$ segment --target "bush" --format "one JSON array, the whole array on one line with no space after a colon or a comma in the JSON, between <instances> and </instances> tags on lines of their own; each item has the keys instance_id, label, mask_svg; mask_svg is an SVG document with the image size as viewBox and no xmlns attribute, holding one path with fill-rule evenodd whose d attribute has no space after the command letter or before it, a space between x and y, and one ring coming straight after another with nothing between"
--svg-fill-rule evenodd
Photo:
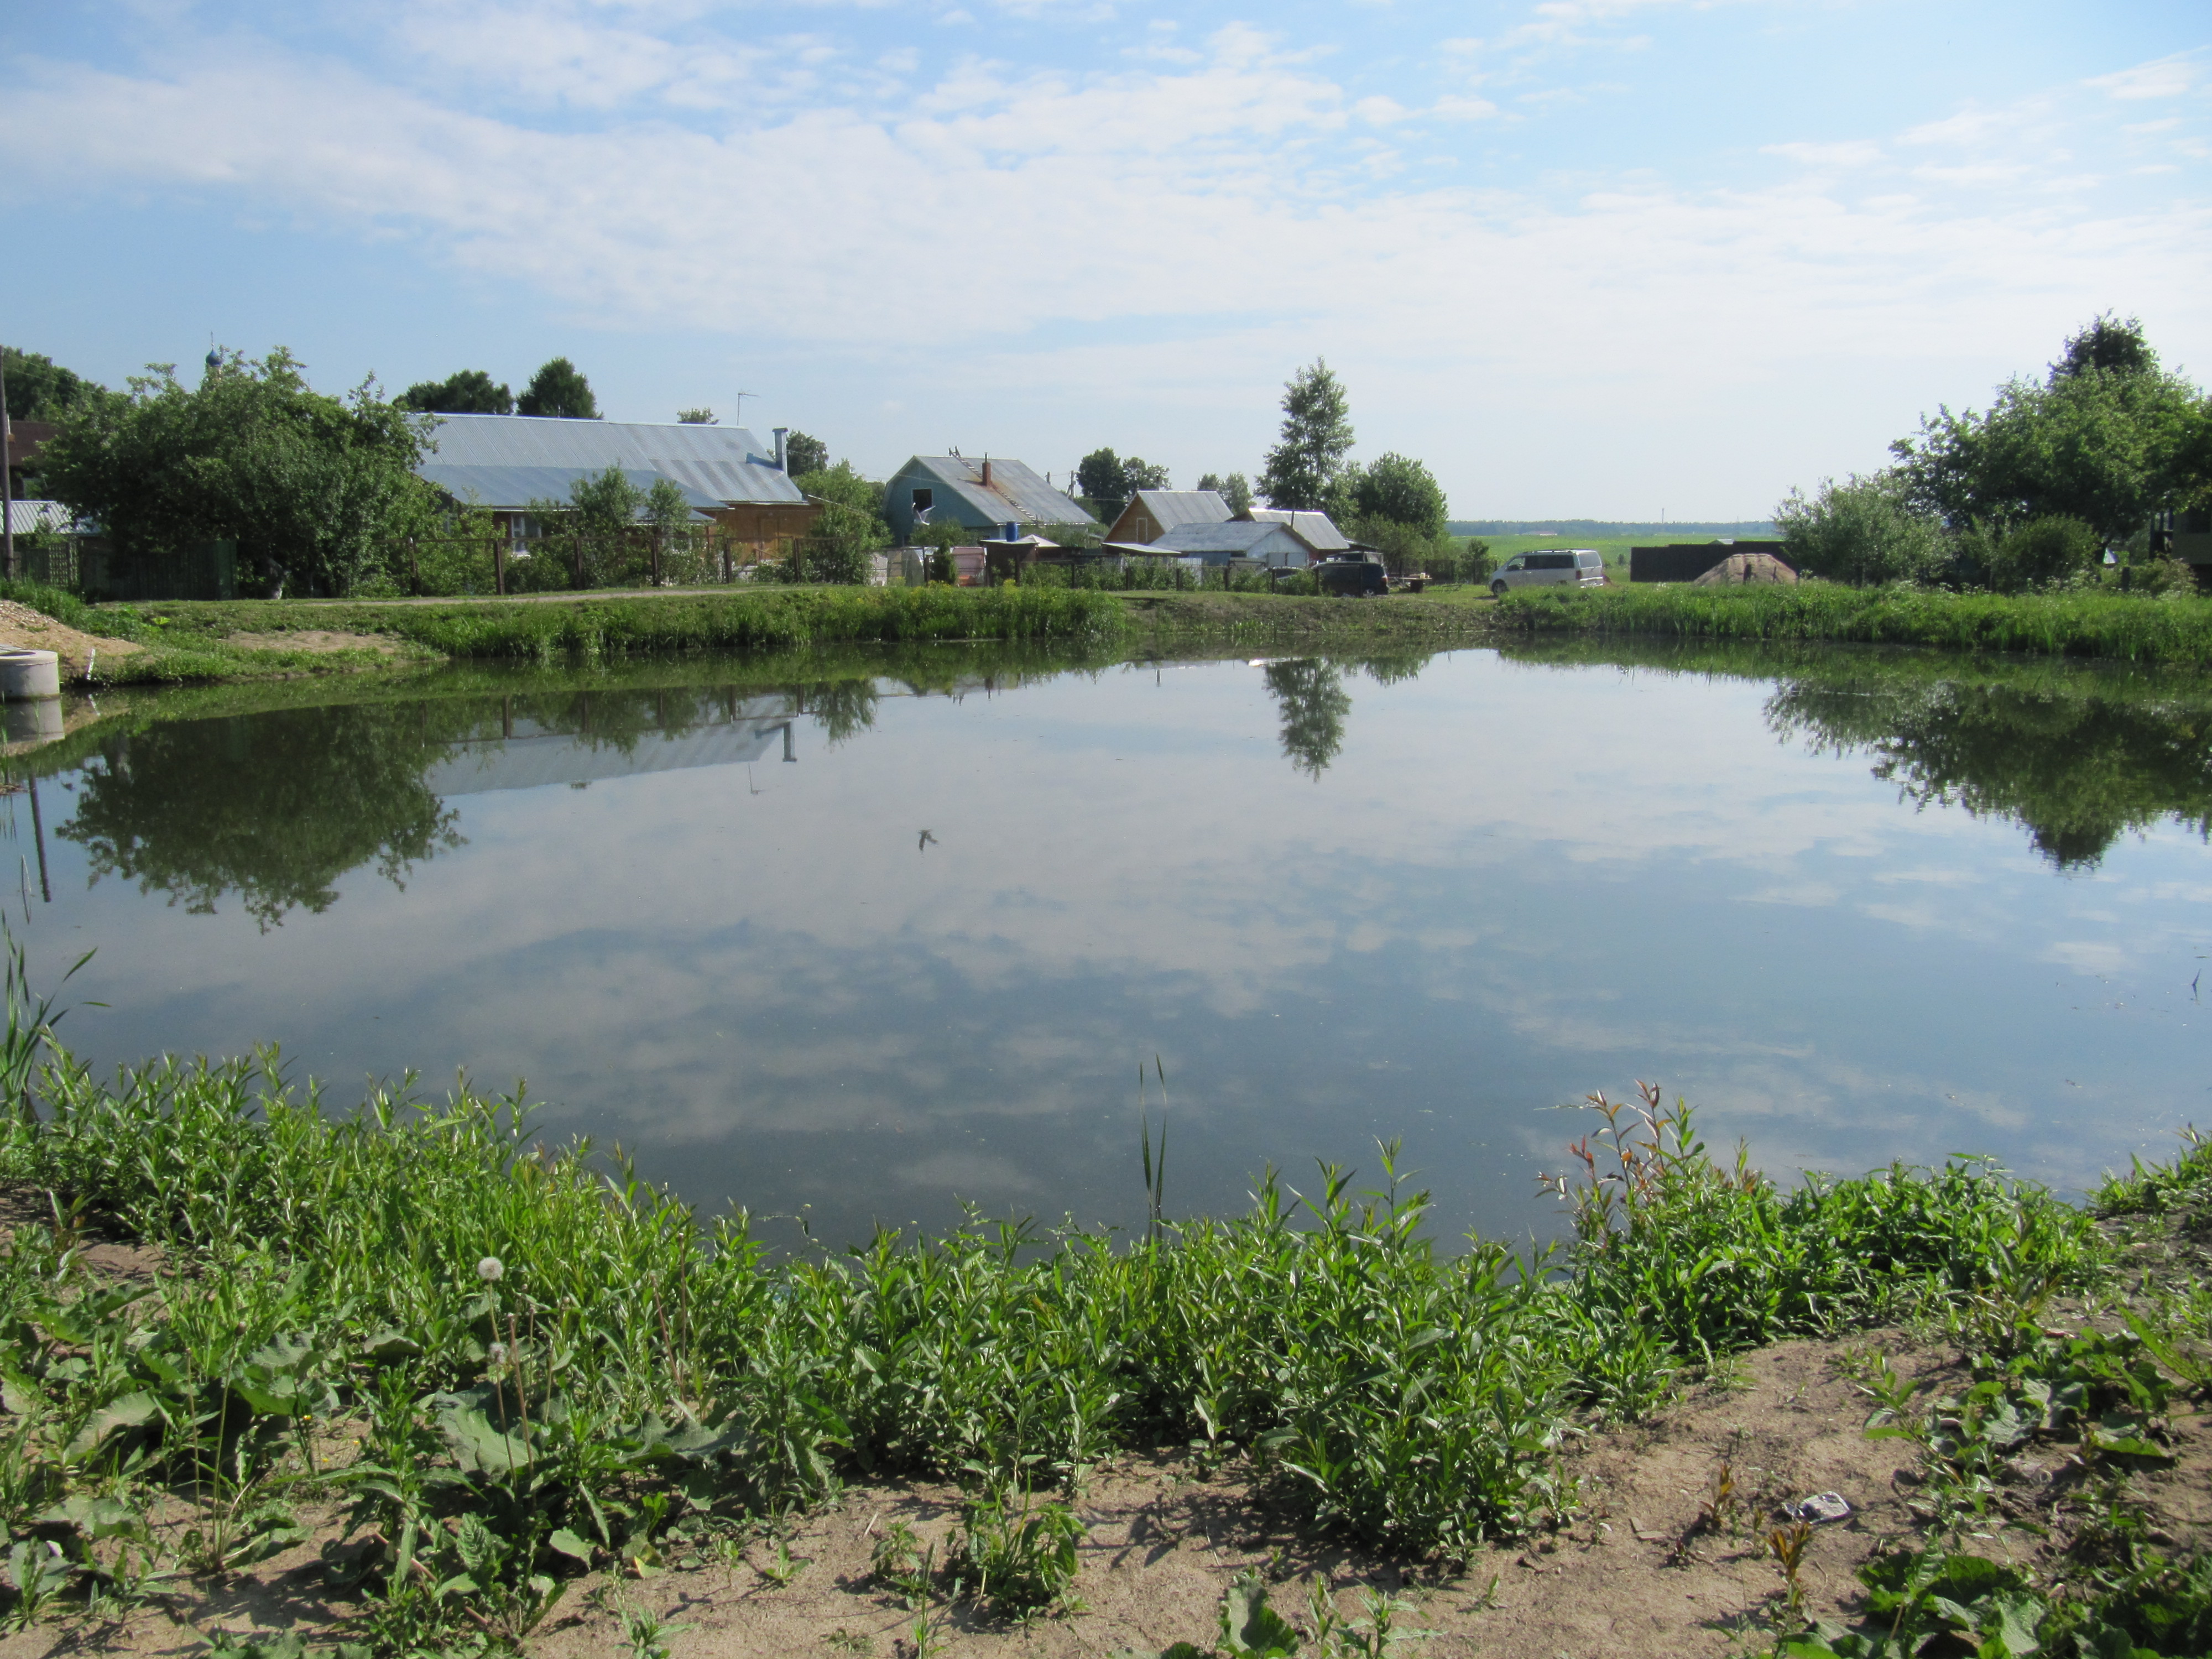
<instances>
[{"instance_id":1,"label":"bush","mask_svg":"<svg viewBox=\"0 0 2212 1659\"><path fill-rule=\"evenodd\" d=\"M1978 567L1982 585L2000 592L2016 592L2062 583L2100 568L2104 546L2094 531L2079 520L2057 516L2035 519L2002 532L1973 532L1961 542L1962 563Z\"/></svg>"},{"instance_id":2,"label":"bush","mask_svg":"<svg viewBox=\"0 0 2212 1659\"><path fill-rule=\"evenodd\" d=\"M1775 519L1784 535L1786 557L1802 573L1858 586L1935 580L1948 573L1951 556L1945 531L1935 518L1915 509L1907 502L1901 482L1891 474L1855 476L1842 483L1826 480L1810 501L1795 489L1776 509Z\"/></svg>"}]
</instances>

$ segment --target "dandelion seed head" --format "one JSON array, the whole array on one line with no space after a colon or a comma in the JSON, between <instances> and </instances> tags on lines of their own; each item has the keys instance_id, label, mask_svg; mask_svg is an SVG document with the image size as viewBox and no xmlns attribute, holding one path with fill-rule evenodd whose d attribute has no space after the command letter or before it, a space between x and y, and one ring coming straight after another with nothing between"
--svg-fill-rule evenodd
<instances>
[{"instance_id":1,"label":"dandelion seed head","mask_svg":"<svg viewBox=\"0 0 2212 1659\"><path fill-rule=\"evenodd\" d=\"M501 1261L495 1256L487 1256L480 1260L477 1267L477 1273L480 1279L487 1283L495 1283L502 1277L504 1270Z\"/></svg>"},{"instance_id":2,"label":"dandelion seed head","mask_svg":"<svg viewBox=\"0 0 2212 1659\"><path fill-rule=\"evenodd\" d=\"M489 1357L490 1364L495 1366L500 1366L505 1364L508 1356L508 1350L503 1342L495 1342L489 1346Z\"/></svg>"}]
</instances>

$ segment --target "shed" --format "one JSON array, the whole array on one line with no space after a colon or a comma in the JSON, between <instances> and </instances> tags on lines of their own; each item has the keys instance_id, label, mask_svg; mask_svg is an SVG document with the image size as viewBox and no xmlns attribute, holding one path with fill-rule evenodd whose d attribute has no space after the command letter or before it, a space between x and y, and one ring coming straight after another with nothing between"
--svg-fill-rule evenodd
<instances>
[{"instance_id":1,"label":"shed","mask_svg":"<svg viewBox=\"0 0 2212 1659\"><path fill-rule=\"evenodd\" d=\"M1254 507L1245 516L1255 521L1287 524L1317 555L1352 550L1353 544L1345 537L1325 512Z\"/></svg>"},{"instance_id":2,"label":"shed","mask_svg":"<svg viewBox=\"0 0 2212 1659\"><path fill-rule=\"evenodd\" d=\"M1109 541L1143 544L1154 542L1169 529L1186 523L1221 523L1237 516L1219 492L1209 490L1177 491L1139 489L1111 525L1106 536Z\"/></svg>"},{"instance_id":3,"label":"shed","mask_svg":"<svg viewBox=\"0 0 2212 1659\"><path fill-rule=\"evenodd\" d=\"M1252 520L1233 520L1219 523L1188 523L1171 527L1147 546L1157 554L1178 554L1201 560L1206 566L1223 564L1232 558L1249 559L1275 568L1303 568L1314 562L1316 550L1290 524Z\"/></svg>"},{"instance_id":4,"label":"shed","mask_svg":"<svg viewBox=\"0 0 2212 1659\"><path fill-rule=\"evenodd\" d=\"M1095 526L1097 521L1081 506L1021 461L988 458L977 460L951 455L912 458L886 483L883 518L896 537L910 544L917 524L955 524L977 530L999 531L1009 524L1020 526Z\"/></svg>"}]
</instances>

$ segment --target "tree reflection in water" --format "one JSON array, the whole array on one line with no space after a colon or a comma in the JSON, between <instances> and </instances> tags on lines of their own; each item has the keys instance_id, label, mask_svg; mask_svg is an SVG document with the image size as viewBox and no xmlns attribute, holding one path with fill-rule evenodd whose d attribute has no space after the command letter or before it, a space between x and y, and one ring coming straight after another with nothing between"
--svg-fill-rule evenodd
<instances>
[{"instance_id":1,"label":"tree reflection in water","mask_svg":"<svg viewBox=\"0 0 2212 1659\"><path fill-rule=\"evenodd\" d=\"M320 913L337 898L333 883L345 872L370 863L397 885L418 861L461 844L453 812L422 783L425 768L447 752L447 733L416 715L429 706L369 705L155 725L108 738L81 774L76 813L55 832L86 847L94 880L111 875L137 881L142 891L163 890L196 913L212 913L221 895L234 890L265 932L295 907Z\"/></svg>"},{"instance_id":2,"label":"tree reflection in water","mask_svg":"<svg viewBox=\"0 0 2212 1659\"><path fill-rule=\"evenodd\" d=\"M1335 665L1320 658L1271 662L1264 670L1266 686L1279 705L1282 748L1295 769L1317 780L1341 749L1351 699L1343 688L1341 672Z\"/></svg>"},{"instance_id":3,"label":"tree reflection in water","mask_svg":"<svg viewBox=\"0 0 2212 1659\"><path fill-rule=\"evenodd\" d=\"M2212 830L2212 697L2203 686L2178 685L2162 695L2154 684L2081 683L2021 687L2000 683L1869 678L1786 681L1767 702L1766 720L1778 734L1838 750L1866 750L1876 757L1875 776L1895 783L1915 805L1956 805L1978 816L2000 816L2022 824L2037 850L2061 870L2094 868L2119 836L2172 818L2205 834Z\"/></svg>"}]
</instances>

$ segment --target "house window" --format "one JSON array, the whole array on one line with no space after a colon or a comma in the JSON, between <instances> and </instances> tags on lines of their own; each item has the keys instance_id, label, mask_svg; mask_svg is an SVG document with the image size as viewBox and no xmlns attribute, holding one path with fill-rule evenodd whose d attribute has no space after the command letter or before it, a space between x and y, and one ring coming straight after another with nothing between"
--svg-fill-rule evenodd
<instances>
[{"instance_id":1,"label":"house window","mask_svg":"<svg viewBox=\"0 0 2212 1659\"><path fill-rule=\"evenodd\" d=\"M929 511L933 505L933 491L927 488L916 488L911 491L911 509L917 514Z\"/></svg>"}]
</instances>

